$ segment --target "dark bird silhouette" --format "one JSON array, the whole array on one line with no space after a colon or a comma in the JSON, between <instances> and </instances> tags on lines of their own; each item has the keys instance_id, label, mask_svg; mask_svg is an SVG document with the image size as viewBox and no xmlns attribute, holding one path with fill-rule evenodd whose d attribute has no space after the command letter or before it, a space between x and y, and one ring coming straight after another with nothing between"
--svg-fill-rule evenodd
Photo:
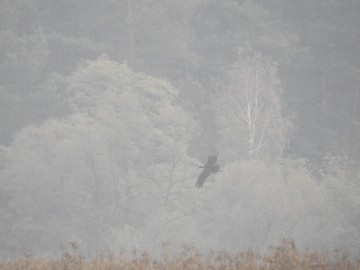
<instances>
[{"instance_id":1,"label":"dark bird silhouette","mask_svg":"<svg viewBox=\"0 0 360 270\"><path fill-rule=\"evenodd\" d=\"M204 183L211 173L215 173L219 171L219 166L220 165L216 164L217 160L217 154L213 154L215 155L209 155L207 163L203 166L201 166L199 167L204 169L203 170L199 176L197 181L196 183L196 187L201 189Z\"/></svg>"}]
</instances>

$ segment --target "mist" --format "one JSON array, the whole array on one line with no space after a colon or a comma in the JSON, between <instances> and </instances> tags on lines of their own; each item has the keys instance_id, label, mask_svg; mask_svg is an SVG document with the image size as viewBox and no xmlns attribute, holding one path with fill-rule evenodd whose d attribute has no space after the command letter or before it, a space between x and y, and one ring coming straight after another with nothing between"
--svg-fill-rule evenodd
<instances>
[{"instance_id":1,"label":"mist","mask_svg":"<svg viewBox=\"0 0 360 270\"><path fill-rule=\"evenodd\" d=\"M283 239L290 239L300 248L309 248L329 252L340 249L358 255L360 244L360 18L359 0L329 1L264 0L238 1L191 0L175 1L116 0L98 1L0 0L0 260L13 259L28 253L49 258L59 257L63 245L75 242L87 256L98 256L107 252L131 254L133 250L146 251L156 257L166 251L176 255L184 245L195 247L202 252L254 250L261 254ZM202 185L196 185L199 176L207 168L208 156L217 153L218 171L212 167Z\"/></svg>"}]
</instances>

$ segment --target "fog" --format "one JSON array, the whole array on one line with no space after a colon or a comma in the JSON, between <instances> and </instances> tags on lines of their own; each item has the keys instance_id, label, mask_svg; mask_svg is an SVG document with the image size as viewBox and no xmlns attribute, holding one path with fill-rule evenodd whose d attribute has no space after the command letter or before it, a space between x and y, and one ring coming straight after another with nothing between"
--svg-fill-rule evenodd
<instances>
[{"instance_id":1,"label":"fog","mask_svg":"<svg viewBox=\"0 0 360 270\"><path fill-rule=\"evenodd\" d=\"M357 255L360 245L360 3L356 0L333 1L287 0L182 0L103 0L0 0L0 259L11 259L27 253L45 257L59 257L61 247L70 242L76 243L87 256L97 256L110 251L115 254L146 250L157 257L165 251L176 254L183 245L193 246L203 252L225 250L232 252L250 249L262 253L283 239L293 239L296 246L332 252L337 248ZM203 170L209 170L202 187L195 184ZM218 169L206 161L216 152Z\"/></svg>"}]
</instances>

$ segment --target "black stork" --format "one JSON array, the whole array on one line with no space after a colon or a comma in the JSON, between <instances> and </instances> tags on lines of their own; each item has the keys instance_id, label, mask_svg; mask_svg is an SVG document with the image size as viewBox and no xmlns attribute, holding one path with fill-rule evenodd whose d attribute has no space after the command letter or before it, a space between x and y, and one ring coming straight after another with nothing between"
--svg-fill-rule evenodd
<instances>
[{"instance_id":1,"label":"black stork","mask_svg":"<svg viewBox=\"0 0 360 270\"><path fill-rule=\"evenodd\" d=\"M209 155L207 163L203 166L201 166L199 167L204 169L203 170L199 176L197 181L196 183L196 187L198 188L202 188L203 185L206 180L211 173L215 173L219 171L219 166L220 165L216 164L217 160L217 154L212 154L214 155Z\"/></svg>"}]
</instances>

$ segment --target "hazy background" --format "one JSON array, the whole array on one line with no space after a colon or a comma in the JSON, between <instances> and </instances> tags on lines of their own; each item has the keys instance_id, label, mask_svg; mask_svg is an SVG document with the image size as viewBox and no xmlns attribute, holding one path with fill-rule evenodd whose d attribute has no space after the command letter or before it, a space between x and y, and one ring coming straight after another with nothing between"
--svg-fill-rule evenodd
<instances>
[{"instance_id":1,"label":"hazy background","mask_svg":"<svg viewBox=\"0 0 360 270\"><path fill-rule=\"evenodd\" d=\"M194 245L204 251L226 249L232 251L251 248L261 252L284 237L294 239L297 246L332 250L338 248L358 253L360 241L360 2L356 0L237 0L103 0L0 0L0 259L12 258L27 252L43 256L59 255L61 245L74 240L88 255L97 255L110 250L116 253L137 249L160 253L164 246L173 252L183 244ZM222 171L210 177L201 190L194 188L201 166L215 149L219 152L218 160Z\"/></svg>"}]
</instances>

